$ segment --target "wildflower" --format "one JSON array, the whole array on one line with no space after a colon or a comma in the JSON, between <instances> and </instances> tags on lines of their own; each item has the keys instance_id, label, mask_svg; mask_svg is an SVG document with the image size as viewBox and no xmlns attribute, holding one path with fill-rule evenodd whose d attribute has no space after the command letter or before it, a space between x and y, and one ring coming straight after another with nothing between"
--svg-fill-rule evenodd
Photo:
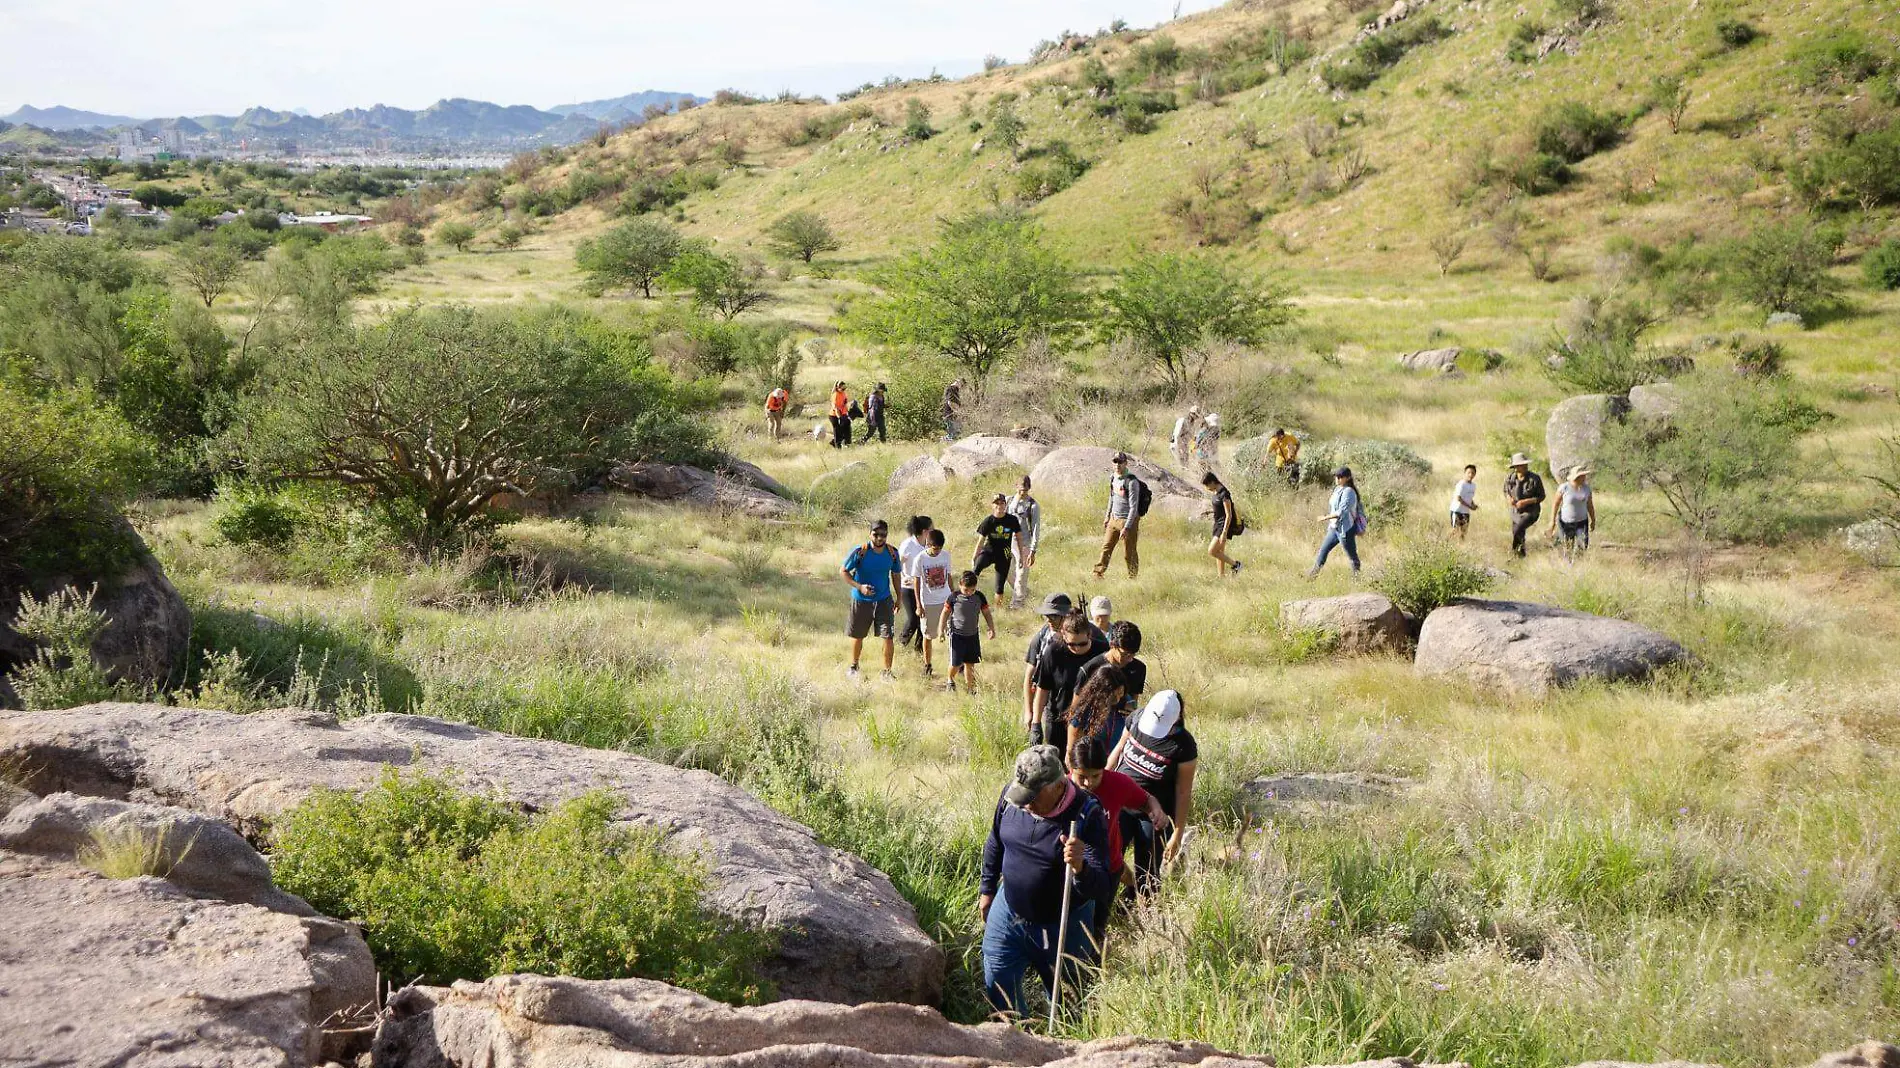
<instances>
[{"instance_id":1,"label":"wildflower","mask_svg":"<svg viewBox=\"0 0 1900 1068\"><path fill-rule=\"evenodd\" d=\"M1850 948L1858 945L1858 937L1848 937L1847 944Z\"/></svg>"},{"instance_id":2,"label":"wildflower","mask_svg":"<svg viewBox=\"0 0 1900 1068\"><path fill-rule=\"evenodd\" d=\"M1449 985L1444 983L1435 983L1432 984L1433 991L1444 992L1449 990Z\"/></svg>"}]
</instances>

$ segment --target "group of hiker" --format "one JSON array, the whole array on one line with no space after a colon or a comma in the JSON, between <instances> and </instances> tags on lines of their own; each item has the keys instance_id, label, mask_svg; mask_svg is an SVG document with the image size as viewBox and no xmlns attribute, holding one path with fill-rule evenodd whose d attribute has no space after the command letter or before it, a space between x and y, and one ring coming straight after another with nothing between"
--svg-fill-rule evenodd
<instances>
[{"instance_id":1,"label":"group of hiker","mask_svg":"<svg viewBox=\"0 0 1900 1068\"><path fill-rule=\"evenodd\" d=\"M868 445L873 438L882 443L888 442L887 420L889 397L886 383L880 382L860 400L851 396L848 382L840 380L834 384L827 408L828 429L822 424L815 429L814 437L827 438L833 448L842 449L858 442ZM964 407L963 395L964 380L958 378L945 387L941 412L945 442L960 438ZM763 404L768 435L776 442L783 436L783 423L791 405L790 390L780 385L769 392ZM1217 441L1217 416L1215 421Z\"/></svg>"},{"instance_id":2,"label":"group of hiker","mask_svg":"<svg viewBox=\"0 0 1900 1068\"><path fill-rule=\"evenodd\" d=\"M1193 405L1175 422L1170 438L1170 449L1179 467L1184 471L1197 469L1204 474L1213 472L1218 465L1221 428L1220 414L1211 412L1203 414L1199 405Z\"/></svg>"},{"instance_id":3,"label":"group of hiker","mask_svg":"<svg viewBox=\"0 0 1900 1068\"><path fill-rule=\"evenodd\" d=\"M1571 466L1558 491L1558 505L1547 528L1547 534L1570 557L1588 549L1597 520L1593 489L1589 481L1594 472L1585 464ZM1513 554L1526 557L1528 537L1540 519L1547 494L1542 477L1531 469L1531 459L1520 451L1510 458L1508 474L1504 484L1504 496L1510 511ZM1450 505L1450 523L1456 537L1462 541L1468 532L1472 514L1480 508L1476 501L1477 466L1466 464L1461 480L1455 485Z\"/></svg>"}]
</instances>

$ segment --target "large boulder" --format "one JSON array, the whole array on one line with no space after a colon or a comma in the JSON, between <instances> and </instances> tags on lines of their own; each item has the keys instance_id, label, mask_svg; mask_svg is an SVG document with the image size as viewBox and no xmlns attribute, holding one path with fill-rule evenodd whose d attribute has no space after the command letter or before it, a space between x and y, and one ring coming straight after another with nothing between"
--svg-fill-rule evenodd
<instances>
[{"instance_id":1,"label":"large boulder","mask_svg":"<svg viewBox=\"0 0 1900 1068\"><path fill-rule=\"evenodd\" d=\"M258 906L292 915L314 916L317 912L301 899L276 888L268 864L244 838L222 822L185 809L61 793L16 806L0 820L0 849L76 862L101 841L142 841L150 844L152 861L172 884L192 896Z\"/></svg>"},{"instance_id":2,"label":"large boulder","mask_svg":"<svg viewBox=\"0 0 1900 1068\"><path fill-rule=\"evenodd\" d=\"M1114 472L1112 459L1118 450L1091 446L1070 446L1050 450L1031 471L1032 482L1037 492L1044 495L1078 497L1106 505L1108 483ZM1131 457L1130 471L1147 483L1154 496L1150 511L1189 519L1211 516L1211 507L1205 494L1166 468L1139 457Z\"/></svg>"},{"instance_id":3,"label":"large boulder","mask_svg":"<svg viewBox=\"0 0 1900 1068\"><path fill-rule=\"evenodd\" d=\"M1629 412L1635 416L1652 421L1665 421L1673 417L1681 403L1681 389L1672 383L1661 382L1653 384L1637 385L1631 389L1629 395Z\"/></svg>"},{"instance_id":4,"label":"large boulder","mask_svg":"<svg viewBox=\"0 0 1900 1068\"><path fill-rule=\"evenodd\" d=\"M972 478L975 474L1010 466L1031 470L1053 450L1053 446L1022 437L978 434L963 438L945 450L941 457L942 464L960 478Z\"/></svg>"},{"instance_id":5,"label":"large boulder","mask_svg":"<svg viewBox=\"0 0 1900 1068\"><path fill-rule=\"evenodd\" d=\"M1547 421L1546 446L1550 472L1554 478L1561 480L1576 466L1593 464L1602 445L1606 429L1629 410L1629 401L1624 397L1607 394L1587 394L1566 399L1554 407Z\"/></svg>"},{"instance_id":6,"label":"large boulder","mask_svg":"<svg viewBox=\"0 0 1900 1068\"><path fill-rule=\"evenodd\" d=\"M1423 675L1459 675L1509 691L1541 696L1553 687L1589 679L1622 680L1643 678L1659 667L1687 660L1687 652L1670 637L1629 622L1533 603L1471 599L1444 606L1427 615L1420 632L1415 659L1416 670Z\"/></svg>"},{"instance_id":7,"label":"large boulder","mask_svg":"<svg viewBox=\"0 0 1900 1068\"><path fill-rule=\"evenodd\" d=\"M1280 618L1283 626L1295 630L1318 630L1336 636L1342 651L1356 653L1378 650L1401 650L1412 644L1408 618L1389 598L1377 593L1359 593L1350 595L1289 601L1280 605Z\"/></svg>"},{"instance_id":8,"label":"large boulder","mask_svg":"<svg viewBox=\"0 0 1900 1068\"><path fill-rule=\"evenodd\" d=\"M631 754L522 738L423 717L381 714L341 722L325 714L284 709L248 715L134 704L104 704L53 713L13 713L0 716L0 765L13 760L30 770L26 788L42 795L62 790L89 795L165 802L216 817L250 832L320 788L363 791L392 766L453 773L465 788L488 792L540 811L602 787L620 802L618 821L665 831L676 848L706 857L711 873L710 903L728 916L781 931L778 953L764 972L785 996L844 1002L880 1000L930 1003L941 997L943 953L917 925L914 912L883 875L859 859L820 844L813 833L714 775L660 764Z\"/></svg>"},{"instance_id":9,"label":"large boulder","mask_svg":"<svg viewBox=\"0 0 1900 1068\"><path fill-rule=\"evenodd\" d=\"M1458 371L1458 362L1463 350L1458 347L1426 350L1399 355L1395 360L1403 369L1415 371L1428 371L1441 374L1448 374Z\"/></svg>"},{"instance_id":10,"label":"large boulder","mask_svg":"<svg viewBox=\"0 0 1900 1068\"><path fill-rule=\"evenodd\" d=\"M376 976L367 948L353 927L318 917L300 917L245 904L203 900L158 877L111 880L74 864L0 850L0 1029L7 1062L29 1065L124 1065L133 1068L296 1068L355 1056L361 1021L375 1012Z\"/></svg>"},{"instance_id":11,"label":"large boulder","mask_svg":"<svg viewBox=\"0 0 1900 1068\"><path fill-rule=\"evenodd\" d=\"M718 465L717 474L783 498L792 498L792 493L784 485L756 465L734 456L725 455Z\"/></svg>"},{"instance_id":12,"label":"large boulder","mask_svg":"<svg viewBox=\"0 0 1900 1068\"><path fill-rule=\"evenodd\" d=\"M889 491L894 494L918 486L940 486L949 482L950 472L935 458L928 455L920 455L898 466L888 480Z\"/></svg>"},{"instance_id":13,"label":"large boulder","mask_svg":"<svg viewBox=\"0 0 1900 1068\"><path fill-rule=\"evenodd\" d=\"M31 586L42 596L68 586L85 591L98 587L91 606L108 620L92 643L92 657L115 679L157 688L174 681L189 649L192 627L190 610L155 559L128 523L121 522L120 531L137 546L130 567L115 576L53 576L34 581ZM11 628L20 592L16 590L0 597L0 675L35 656L36 643Z\"/></svg>"},{"instance_id":14,"label":"large boulder","mask_svg":"<svg viewBox=\"0 0 1900 1068\"><path fill-rule=\"evenodd\" d=\"M798 505L775 493L740 480L688 465L644 461L617 464L609 473L608 482L615 487L645 498L725 511L734 511L761 518L782 519L798 514Z\"/></svg>"},{"instance_id":15,"label":"large boulder","mask_svg":"<svg viewBox=\"0 0 1900 1068\"><path fill-rule=\"evenodd\" d=\"M643 980L588 981L523 975L438 987L409 987L393 999L374 1046L375 1063L433 1068L487 1068L497 1065L587 1066L591 1068L742 1068L765 1065L798 1068L954 1068L1061 1065L1065 1068L1160 1068L1165 1065L1217 1068L1271 1068L1272 1059L1222 1053L1201 1043L1116 1038L1081 1044L1036 1036L1004 1024L956 1025L931 1009L887 1004L846 1007L798 1001L738 1009L662 983Z\"/></svg>"}]
</instances>

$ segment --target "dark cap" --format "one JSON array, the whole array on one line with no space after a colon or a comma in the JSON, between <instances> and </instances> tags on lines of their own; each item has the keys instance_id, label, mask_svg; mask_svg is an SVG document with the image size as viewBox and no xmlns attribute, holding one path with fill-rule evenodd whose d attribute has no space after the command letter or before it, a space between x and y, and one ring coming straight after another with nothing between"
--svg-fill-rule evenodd
<instances>
[{"instance_id":1,"label":"dark cap","mask_svg":"<svg viewBox=\"0 0 1900 1068\"><path fill-rule=\"evenodd\" d=\"M1066 775L1060 752L1054 745L1035 745L1021 752L1016 760L1011 785L1006 789L1005 798L1010 804L1019 808L1026 807L1046 788L1062 781Z\"/></svg>"},{"instance_id":2,"label":"dark cap","mask_svg":"<svg viewBox=\"0 0 1900 1068\"><path fill-rule=\"evenodd\" d=\"M1054 593L1047 596L1037 614L1047 617L1057 617L1069 615L1073 607L1073 603L1068 595L1061 593Z\"/></svg>"},{"instance_id":3,"label":"dark cap","mask_svg":"<svg viewBox=\"0 0 1900 1068\"><path fill-rule=\"evenodd\" d=\"M879 519L871 524L870 529L873 533L880 532L888 532L889 526L885 520Z\"/></svg>"},{"instance_id":4,"label":"dark cap","mask_svg":"<svg viewBox=\"0 0 1900 1068\"><path fill-rule=\"evenodd\" d=\"M1112 457L1111 462L1115 464L1122 464L1130 461L1131 457L1124 452L1118 452Z\"/></svg>"},{"instance_id":5,"label":"dark cap","mask_svg":"<svg viewBox=\"0 0 1900 1068\"><path fill-rule=\"evenodd\" d=\"M1006 495L998 492L992 499L992 504L999 503L1007 503L1008 499Z\"/></svg>"},{"instance_id":6,"label":"dark cap","mask_svg":"<svg viewBox=\"0 0 1900 1068\"><path fill-rule=\"evenodd\" d=\"M1352 473L1350 468L1346 466L1340 466L1333 471L1333 477L1338 478L1351 477Z\"/></svg>"}]
</instances>

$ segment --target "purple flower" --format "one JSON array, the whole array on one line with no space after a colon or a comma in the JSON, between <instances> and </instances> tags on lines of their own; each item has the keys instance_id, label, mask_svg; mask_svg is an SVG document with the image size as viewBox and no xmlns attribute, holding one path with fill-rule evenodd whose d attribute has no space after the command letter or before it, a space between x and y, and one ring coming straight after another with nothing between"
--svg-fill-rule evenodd
<instances>
[{"instance_id":1,"label":"purple flower","mask_svg":"<svg viewBox=\"0 0 1900 1068\"><path fill-rule=\"evenodd\" d=\"M1449 990L1449 985L1444 983L1433 983L1432 987L1434 991L1443 992Z\"/></svg>"},{"instance_id":2,"label":"purple flower","mask_svg":"<svg viewBox=\"0 0 1900 1068\"><path fill-rule=\"evenodd\" d=\"M1798 908L1802 907L1803 903L1802 899L1796 899L1793 903L1794 907Z\"/></svg>"},{"instance_id":3,"label":"purple flower","mask_svg":"<svg viewBox=\"0 0 1900 1068\"><path fill-rule=\"evenodd\" d=\"M1826 923L1828 919L1827 914L1823 913L1817 917L1817 925Z\"/></svg>"},{"instance_id":4,"label":"purple flower","mask_svg":"<svg viewBox=\"0 0 1900 1068\"><path fill-rule=\"evenodd\" d=\"M1849 937L1846 944L1850 947L1858 946L1858 937Z\"/></svg>"},{"instance_id":5,"label":"purple flower","mask_svg":"<svg viewBox=\"0 0 1900 1068\"><path fill-rule=\"evenodd\" d=\"M1263 854L1259 851L1250 852L1250 859L1257 861L1261 859Z\"/></svg>"},{"instance_id":6,"label":"purple flower","mask_svg":"<svg viewBox=\"0 0 1900 1068\"><path fill-rule=\"evenodd\" d=\"M1686 805L1678 809L1679 815L1685 815L1685 816L1689 813L1689 809Z\"/></svg>"}]
</instances>

